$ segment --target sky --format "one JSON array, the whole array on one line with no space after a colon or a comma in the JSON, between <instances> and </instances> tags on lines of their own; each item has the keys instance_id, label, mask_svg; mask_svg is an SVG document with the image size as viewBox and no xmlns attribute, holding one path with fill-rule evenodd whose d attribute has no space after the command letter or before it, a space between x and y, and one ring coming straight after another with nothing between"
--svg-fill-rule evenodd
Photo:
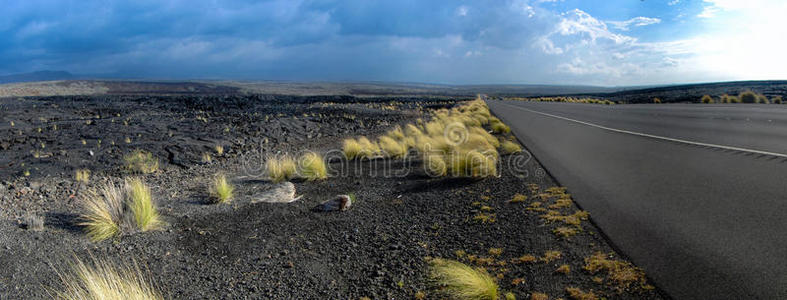
<instances>
[{"instance_id":1,"label":"sky","mask_svg":"<svg viewBox=\"0 0 787 300\"><path fill-rule=\"evenodd\" d=\"M568 84L616 86L740 80L787 79L787 17L787 0L478 0L466 1L390 0L339 0L203 1L197 0L79 1L0 0L0 75L45 70L60 70L97 76L161 79L195 79L417 82L455 84Z\"/></svg>"}]
</instances>

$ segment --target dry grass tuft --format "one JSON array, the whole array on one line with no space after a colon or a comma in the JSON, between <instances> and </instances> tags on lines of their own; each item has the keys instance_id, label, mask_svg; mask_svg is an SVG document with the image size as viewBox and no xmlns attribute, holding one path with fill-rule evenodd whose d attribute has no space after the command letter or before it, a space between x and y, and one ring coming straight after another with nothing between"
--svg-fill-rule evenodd
<instances>
[{"instance_id":1,"label":"dry grass tuft","mask_svg":"<svg viewBox=\"0 0 787 300\"><path fill-rule=\"evenodd\" d=\"M229 203L232 199L234 191L234 186L230 183L229 183L224 174L220 174L215 177L209 190L211 197L214 201L214 203Z\"/></svg>"},{"instance_id":2,"label":"dry grass tuft","mask_svg":"<svg viewBox=\"0 0 787 300\"><path fill-rule=\"evenodd\" d=\"M129 201L127 205L134 217L138 229L142 231L146 231L158 228L162 224L156 208L153 203L150 188L139 178L126 179L126 189Z\"/></svg>"},{"instance_id":3,"label":"dry grass tuft","mask_svg":"<svg viewBox=\"0 0 787 300\"><path fill-rule=\"evenodd\" d=\"M713 98L709 95L703 95L701 99L701 103L707 104L711 104L715 102L714 101Z\"/></svg>"},{"instance_id":4,"label":"dry grass tuft","mask_svg":"<svg viewBox=\"0 0 787 300\"><path fill-rule=\"evenodd\" d=\"M611 259L611 255L608 256L601 252L598 252L589 257L585 258L585 266L582 268L592 274L595 274L602 271L607 273L610 281L615 284L619 291L627 288L634 283L639 283L642 288L647 286L645 275L643 270L634 266L629 262L619 260Z\"/></svg>"},{"instance_id":5,"label":"dry grass tuft","mask_svg":"<svg viewBox=\"0 0 787 300\"><path fill-rule=\"evenodd\" d=\"M528 196L521 194L518 193L514 195L510 201L509 199L509 203L521 203L526 201Z\"/></svg>"},{"instance_id":6,"label":"dry grass tuft","mask_svg":"<svg viewBox=\"0 0 787 300\"><path fill-rule=\"evenodd\" d=\"M156 300L165 298L154 288L153 282L145 278L136 263L131 267L113 267L108 261L94 260L93 264L89 266L77 258L72 265L72 270L65 274L58 273L62 282L65 287L63 291L54 292L54 298L66 300L89 300L114 299Z\"/></svg>"},{"instance_id":7,"label":"dry grass tuft","mask_svg":"<svg viewBox=\"0 0 787 300\"><path fill-rule=\"evenodd\" d=\"M120 233L120 224L124 223L125 218L124 211L124 195L122 190L113 184L104 184L97 189L87 191L83 206L85 211L81 217L83 221L79 225L84 226L89 237L94 241L101 241L115 236Z\"/></svg>"},{"instance_id":8,"label":"dry grass tuft","mask_svg":"<svg viewBox=\"0 0 787 300\"><path fill-rule=\"evenodd\" d=\"M544 262L549 263L562 257L562 253L559 251L553 250L549 250L548 252L547 250L541 260Z\"/></svg>"},{"instance_id":9,"label":"dry grass tuft","mask_svg":"<svg viewBox=\"0 0 787 300\"><path fill-rule=\"evenodd\" d=\"M266 169L269 177L271 181L276 182L280 182L286 180L292 179L296 174L297 169L297 165L295 161L292 157L286 155L279 157L268 157L266 164Z\"/></svg>"},{"instance_id":10,"label":"dry grass tuft","mask_svg":"<svg viewBox=\"0 0 787 300\"><path fill-rule=\"evenodd\" d=\"M141 231L146 231L158 228L162 223L151 196L150 190L139 178L126 179L124 186L120 187L110 183L105 183L97 189L88 191L83 203L83 207L85 211L81 217L82 221L79 225L84 226L89 237L94 241L101 241L115 236L121 233L121 230L136 228Z\"/></svg>"},{"instance_id":11,"label":"dry grass tuft","mask_svg":"<svg viewBox=\"0 0 787 300\"><path fill-rule=\"evenodd\" d=\"M570 266L566 264L563 264L557 268L555 272L559 273L566 274L566 275L570 273Z\"/></svg>"},{"instance_id":12,"label":"dry grass tuft","mask_svg":"<svg viewBox=\"0 0 787 300\"><path fill-rule=\"evenodd\" d=\"M441 259L433 259L430 263L430 277L442 288L441 292L454 299L459 299L498 300L498 286L493 277L481 269L476 269L456 261Z\"/></svg>"},{"instance_id":13,"label":"dry grass tuft","mask_svg":"<svg viewBox=\"0 0 787 300\"><path fill-rule=\"evenodd\" d=\"M152 173L157 171L159 167L159 162L151 153L141 149L137 149L132 152L124 156L124 159L126 168L132 172L145 174Z\"/></svg>"},{"instance_id":14,"label":"dry grass tuft","mask_svg":"<svg viewBox=\"0 0 787 300\"><path fill-rule=\"evenodd\" d=\"M323 157L319 154L315 152L307 152L299 158L298 163L298 175L307 180L316 180L323 179L327 178L327 168L324 161Z\"/></svg>"},{"instance_id":15,"label":"dry grass tuft","mask_svg":"<svg viewBox=\"0 0 787 300\"><path fill-rule=\"evenodd\" d=\"M424 159L425 170L428 175L434 177L439 177L447 175L447 166L443 156L434 154L435 155L426 155Z\"/></svg>"},{"instance_id":16,"label":"dry grass tuft","mask_svg":"<svg viewBox=\"0 0 787 300\"><path fill-rule=\"evenodd\" d=\"M585 292L578 288L573 287L569 287L565 289L567 293L568 293L570 298L576 300L597 300L599 299L592 290L588 292Z\"/></svg>"},{"instance_id":17,"label":"dry grass tuft","mask_svg":"<svg viewBox=\"0 0 787 300\"><path fill-rule=\"evenodd\" d=\"M389 136L382 136L378 138L379 142L379 145L384 155L394 158L400 158L406 156L408 150L405 144L400 142Z\"/></svg>"},{"instance_id":18,"label":"dry grass tuft","mask_svg":"<svg viewBox=\"0 0 787 300\"><path fill-rule=\"evenodd\" d=\"M512 141L507 140L502 142L500 147L503 153L508 154L518 153L522 151L522 150L521 146L517 143Z\"/></svg>"},{"instance_id":19,"label":"dry grass tuft","mask_svg":"<svg viewBox=\"0 0 787 300\"><path fill-rule=\"evenodd\" d=\"M547 294L538 292L532 292L531 295L530 300L549 300L549 296Z\"/></svg>"},{"instance_id":20,"label":"dry grass tuft","mask_svg":"<svg viewBox=\"0 0 787 300\"><path fill-rule=\"evenodd\" d=\"M91 175L90 171L86 169L79 169L75 171L75 180L78 182L84 183L88 183Z\"/></svg>"}]
</instances>

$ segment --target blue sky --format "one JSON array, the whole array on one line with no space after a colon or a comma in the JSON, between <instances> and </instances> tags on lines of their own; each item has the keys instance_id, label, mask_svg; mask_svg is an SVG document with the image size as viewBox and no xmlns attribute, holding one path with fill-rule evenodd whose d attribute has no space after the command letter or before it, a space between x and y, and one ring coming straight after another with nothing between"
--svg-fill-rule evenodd
<instances>
[{"instance_id":1,"label":"blue sky","mask_svg":"<svg viewBox=\"0 0 787 300\"><path fill-rule=\"evenodd\" d=\"M177 1L0 1L0 74L62 69L74 73L164 79L326 80L381 81L469 84L490 83L630 85L749 79L787 79L787 61L782 53L787 46L787 0L606 0L602 1L564 0L433 1L417 0L380 1L368 0Z\"/></svg>"}]
</instances>

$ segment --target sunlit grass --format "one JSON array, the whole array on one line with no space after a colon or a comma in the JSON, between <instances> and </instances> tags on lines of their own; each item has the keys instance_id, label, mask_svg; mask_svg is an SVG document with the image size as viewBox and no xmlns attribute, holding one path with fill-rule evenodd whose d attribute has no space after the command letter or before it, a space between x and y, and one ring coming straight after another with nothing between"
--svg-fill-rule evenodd
<instances>
[{"instance_id":1,"label":"sunlit grass","mask_svg":"<svg viewBox=\"0 0 787 300\"><path fill-rule=\"evenodd\" d=\"M291 179L295 177L297 170L297 165L295 161L291 156L285 155L286 156L274 157L268 157L266 164L266 170L271 181L275 182L279 182Z\"/></svg>"},{"instance_id":2,"label":"sunlit grass","mask_svg":"<svg viewBox=\"0 0 787 300\"><path fill-rule=\"evenodd\" d=\"M79 169L75 171L75 180L78 182L84 183L88 183L91 175L90 171L86 169Z\"/></svg>"},{"instance_id":3,"label":"sunlit grass","mask_svg":"<svg viewBox=\"0 0 787 300\"><path fill-rule=\"evenodd\" d=\"M146 231L158 228L161 224L160 217L153 201L150 189L141 179L137 178L126 179L127 190L129 201L128 205L132 214L133 214L137 228L142 231Z\"/></svg>"},{"instance_id":4,"label":"sunlit grass","mask_svg":"<svg viewBox=\"0 0 787 300\"><path fill-rule=\"evenodd\" d=\"M123 220L124 216L124 196L123 191L112 184L104 184L97 189L89 190L85 194L83 205L84 212L81 217L82 221L79 225L84 226L87 234L93 241L101 241L115 236L120 233L120 224Z\"/></svg>"},{"instance_id":5,"label":"sunlit grass","mask_svg":"<svg viewBox=\"0 0 787 300\"><path fill-rule=\"evenodd\" d=\"M72 269L64 273L57 271L65 289L53 293L54 299L71 300L104 300L119 299L142 300L153 300L164 299L160 292L155 289L151 280L146 279L139 267L135 264L131 267L117 267L104 260L95 260L90 266L78 259L70 265Z\"/></svg>"},{"instance_id":6,"label":"sunlit grass","mask_svg":"<svg viewBox=\"0 0 787 300\"><path fill-rule=\"evenodd\" d=\"M380 148L384 154L390 157L395 158L400 158L406 156L407 152L407 146L399 142L393 138L388 136L382 136L378 138Z\"/></svg>"},{"instance_id":7,"label":"sunlit grass","mask_svg":"<svg viewBox=\"0 0 787 300\"><path fill-rule=\"evenodd\" d=\"M159 162L151 153L141 149L137 149L132 152L124 156L125 165L127 169L133 172L146 174L156 172L159 167Z\"/></svg>"},{"instance_id":8,"label":"sunlit grass","mask_svg":"<svg viewBox=\"0 0 787 300\"><path fill-rule=\"evenodd\" d=\"M234 191L234 186L229 182L224 174L218 174L214 179L210 188L210 194L212 199L217 203L228 203L232 200Z\"/></svg>"},{"instance_id":9,"label":"sunlit grass","mask_svg":"<svg viewBox=\"0 0 787 300\"><path fill-rule=\"evenodd\" d=\"M430 276L442 289L441 291L451 298L455 299L480 300L498 300L498 286L494 278L481 269L476 269L456 261L437 258L430 261Z\"/></svg>"},{"instance_id":10,"label":"sunlit grass","mask_svg":"<svg viewBox=\"0 0 787 300\"><path fill-rule=\"evenodd\" d=\"M303 178L309 180L316 180L323 179L327 178L327 168L324 160L322 156L315 152L307 152L299 158L298 165L298 174Z\"/></svg>"}]
</instances>

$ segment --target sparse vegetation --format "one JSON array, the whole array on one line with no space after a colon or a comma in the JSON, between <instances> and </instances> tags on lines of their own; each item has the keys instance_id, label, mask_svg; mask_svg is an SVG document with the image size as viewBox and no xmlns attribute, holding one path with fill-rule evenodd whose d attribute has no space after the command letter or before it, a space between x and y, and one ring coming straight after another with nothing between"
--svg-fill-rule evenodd
<instances>
[{"instance_id":1,"label":"sparse vegetation","mask_svg":"<svg viewBox=\"0 0 787 300\"><path fill-rule=\"evenodd\" d=\"M662 103L662 100L659 98L653 98L652 101L653 103L658 104Z\"/></svg>"},{"instance_id":2,"label":"sparse vegetation","mask_svg":"<svg viewBox=\"0 0 787 300\"><path fill-rule=\"evenodd\" d=\"M526 101L549 102L557 102L576 103L593 104L612 105L616 103L609 100L592 98L582 97L584 98L570 97L536 97L526 98L518 97L508 98L514 100Z\"/></svg>"},{"instance_id":3,"label":"sparse vegetation","mask_svg":"<svg viewBox=\"0 0 787 300\"><path fill-rule=\"evenodd\" d=\"M125 165L128 170L135 173L149 174L157 171L159 167L159 162L151 153L141 149L137 149L124 156Z\"/></svg>"},{"instance_id":4,"label":"sparse vegetation","mask_svg":"<svg viewBox=\"0 0 787 300\"><path fill-rule=\"evenodd\" d=\"M216 203L229 203L232 199L234 191L234 186L229 182L224 174L216 175L209 190L212 200Z\"/></svg>"},{"instance_id":5,"label":"sparse vegetation","mask_svg":"<svg viewBox=\"0 0 787 300\"><path fill-rule=\"evenodd\" d=\"M643 270L634 266L630 263L625 261L612 259L610 254L609 256L601 252L598 252L589 257L585 258L585 266L582 268L591 274L595 274L602 271L607 273L609 281L615 284L619 291L629 288L631 284L637 283L644 288L648 288L645 275Z\"/></svg>"},{"instance_id":6,"label":"sparse vegetation","mask_svg":"<svg viewBox=\"0 0 787 300\"><path fill-rule=\"evenodd\" d=\"M266 164L266 168L269 178L274 182L279 182L291 179L295 177L297 169L297 165L294 159L287 155L277 157L268 157Z\"/></svg>"},{"instance_id":7,"label":"sparse vegetation","mask_svg":"<svg viewBox=\"0 0 787 300\"><path fill-rule=\"evenodd\" d=\"M440 291L444 293L449 297L454 299L483 300L498 300L498 287L495 279L482 269L476 269L456 261L436 258L430 261L430 276L441 289Z\"/></svg>"},{"instance_id":8,"label":"sparse vegetation","mask_svg":"<svg viewBox=\"0 0 787 300\"><path fill-rule=\"evenodd\" d=\"M323 157L319 154L315 152L308 152L301 156L298 162L298 174L302 177L308 180L316 180L323 179L327 178L327 168L324 161Z\"/></svg>"},{"instance_id":9,"label":"sparse vegetation","mask_svg":"<svg viewBox=\"0 0 787 300\"><path fill-rule=\"evenodd\" d=\"M224 154L224 147L221 145L216 145L215 147L215 151L218 156L220 156Z\"/></svg>"},{"instance_id":10,"label":"sparse vegetation","mask_svg":"<svg viewBox=\"0 0 787 300\"><path fill-rule=\"evenodd\" d=\"M568 292L570 298L576 300L597 300L599 299L592 290L587 292L585 292L578 288L574 287L570 287L566 288L566 290L567 294Z\"/></svg>"},{"instance_id":11,"label":"sparse vegetation","mask_svg":"<svg viewBox=\"0 0 787 300\"><path fill-rule=\"evenodd\" d=\"M89 266L78 259L71 264L72 270L65 273L57 272L65 289L54 293L54 298L65 300L133 299L143 300L163 300L164 298L156 289L151 280L146 279L139 267L135 264L131 267L114 267L108 261L96 260Z\"/></svg>"}]
</instances>

